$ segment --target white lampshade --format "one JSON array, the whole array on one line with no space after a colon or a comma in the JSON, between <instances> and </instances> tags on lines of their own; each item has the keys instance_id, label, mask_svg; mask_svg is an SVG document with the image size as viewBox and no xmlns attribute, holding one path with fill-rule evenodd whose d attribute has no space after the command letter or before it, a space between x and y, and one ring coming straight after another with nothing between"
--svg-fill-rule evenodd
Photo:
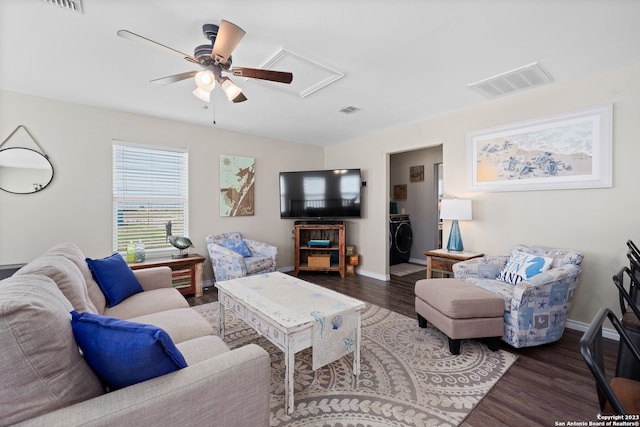
<instances>
[{"instance_id":1,"label":"white lampshade","mask_svg":"<svg viewBox=\"0 0 640 427\"><path fill-rule=\"evenodd\" d=\"M197 73L194 78L196 83L197 87L193 92L194 95L200 99L205 102L209 102L211 93L215 87L215 76L213 72L208 69L206 69Z\"/></svg>"},{"instance_id":2,"label":"white lampshade","mask_svg":"<svg viewBox=\"0 0 640 427\"><path fill-rule=\"evenodd\" d=\"M225 77L221 77L219 80L219 84L226 94L229 101L233 101L237 97L242 94L242 90L232 82L229 78Z\"/></svg>"},{"instance_id":3,"label":"white lampshade","mask_svg":"<svg viewBox=\"0 0 640 427\"><path fill-rule=\"evenodd\" d=\"M198 87L199 88L206 91L210 91L214 89L215 85L215 76L213 72L207 69L200 71L195 75L195 81Z\"/></svg>"},{"instance_id":4,"label":"white lampshade","mask_svg":"<svg viewBox=\"0 0 640 427\"><path fill-rule=\"evenodd\" d=\"M441 199L440 215L440 219L447 220L472 220L472 200L454 199Z\"/></svg>"},{"instance_id":5,"label":"white lampshade","mask_svg":"<svg viewBox=\"0 0 640 427\"><path fill-rule=\"evenodd\" d=\"M210 102L210 97L211 91L207 91L197 87L193 92L194 95L200 99L205 102Z\"/></svg>"}]
</instances>

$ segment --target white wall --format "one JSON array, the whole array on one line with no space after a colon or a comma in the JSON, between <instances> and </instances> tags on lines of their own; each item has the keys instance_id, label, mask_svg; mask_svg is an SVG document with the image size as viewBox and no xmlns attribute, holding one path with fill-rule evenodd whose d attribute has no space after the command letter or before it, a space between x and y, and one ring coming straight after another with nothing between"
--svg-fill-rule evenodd
<instances>
[{"instance_id":1,"label":"white wall","mask_svg":"<svg viewBox=\"0 0 640 427\"><path fill-rule=\"evenodd\" d=\"M474 199L474 220L460 223L465 249L490 254L508 253L513 244L524 243L575 249L584 252L583 271L576 298L569 316L571 320L588 323L601 306L618 307L617 295L611 276L626 263L626 244L628 239L640 242L640 198L638 194L638 161L640 157L640 66L632 66L568 83L554 85L487 103L482 106L429 119L344 143L328 147L325 155L329 164L336 157L359 158L358 166L368 171L368 196L365 201L367 220L360 224L357 239L362 257L361 269L372 275L384 275L387 255L386 218L388 207L386 188L389 176L388 153L414 149L443 142L444 190L445 195ZM571 111L610 103L614 104L614 188L489 193L467 192L466 187L465 132ZM445 222L443 240L447 241L450 224Z\"/></svg>"},{"instance_id":2,"label":"white wall","mask_svg":"<svg viewBox=\"0 0 640 427\"><path fill-rule=\"evenodd\" d=\"M207 234L240 230L247 237L275 244L280 248L279 267L293 266L292 221L279 219L278 172L285 170L318 169L323 167L324 151L321 147L299 144L132 114L72 104L36 97L0 91L0 133L2 140L19 124L25 125L47 153L55 169L54 181L44 190L35 194L17 195L0 191L0 264L15 264L29 261L58 242L76 242L89 257L102 257L112 253L111 211L112 139L155 145L188 148L190 167L190 237L196 247L191 251L208 256L204 239ZM248 217L219 217L219 157L222 153L256 158L255 215ZM205 270L205 280L212 278L208 261ZM11 139L3 148L11 146Z\"/></svg>"}]
</instances>

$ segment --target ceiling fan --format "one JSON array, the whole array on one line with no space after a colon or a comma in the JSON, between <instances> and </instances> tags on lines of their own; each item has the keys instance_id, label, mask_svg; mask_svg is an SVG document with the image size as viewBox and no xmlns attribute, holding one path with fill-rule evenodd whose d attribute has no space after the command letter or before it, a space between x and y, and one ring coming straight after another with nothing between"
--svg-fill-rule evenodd
<instances>
[{"instance_id":1,"label":"ceiling fan","mask_svg":"<svg viewBox=\"0 0 640 427\"><path fill-rule=\"evenodd\" d=\"M193 92L195 96L206 102L210 102L210 95L217 82L225 93L228 99L235 103L242 102L247 100L241 89L221 73L231 73L231 75L289 84L293 78L293 73L287 72L241 67L231 67L232 61L231 54L245 34L244 30L238 26L222 19L220 26L213 24L203 24L203 34L212 43L195 47L193 56L184 53L127 30L116 31L118 36L176 55L203 68L199 71L191 71L152 80L151 82L157 84L168 84L195 77L197 87Z\"/></svg>"}]
</instances>

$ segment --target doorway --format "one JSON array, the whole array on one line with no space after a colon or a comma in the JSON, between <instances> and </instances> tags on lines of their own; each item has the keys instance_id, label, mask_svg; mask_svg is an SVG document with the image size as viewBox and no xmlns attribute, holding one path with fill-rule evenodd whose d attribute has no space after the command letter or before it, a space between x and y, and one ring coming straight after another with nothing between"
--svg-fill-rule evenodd
<instances>
[{"instance_id":1,"label":"doorway","mask_svg":"<svg viewBox=\"0 0 640 427\"><path fill-rule=\"evenodd\" d=\"M389 201L395 204L397 211L396 215L404 215L410 223L412 238L408 262L418 264L427 264L423 252L437 248L440 243L438 205L442 183L441 179L442 165L442 144L398 153L391 153L389 159ZM389 220L389 261L391 262L391 252L393 241L391 233L392 222Z\"/></svg>"}]
</instances>

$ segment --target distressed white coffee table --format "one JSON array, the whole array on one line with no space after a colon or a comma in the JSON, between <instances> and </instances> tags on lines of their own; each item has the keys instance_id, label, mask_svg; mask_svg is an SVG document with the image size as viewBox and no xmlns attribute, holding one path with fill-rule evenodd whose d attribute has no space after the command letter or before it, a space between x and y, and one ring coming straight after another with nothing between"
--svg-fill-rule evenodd
<instances>
[{"instance_id":1,"label":"distressed white coffee table","mask_svg":"<svg viewBox=\"0 0 640 427\"><path fill-rule=\"evenodd\" d=\"M291 414L294 409L294 361L295 353L313 346L313 370L340 358L349 353L353 353L353 374L357 376L360 372L361 313L366 303L280 272L276 272L216 282L220 307L220 336L225 337L225 310L230 309L242 320L284 352L285 356L285 410Z\"/></svg>"}]
</instances>

